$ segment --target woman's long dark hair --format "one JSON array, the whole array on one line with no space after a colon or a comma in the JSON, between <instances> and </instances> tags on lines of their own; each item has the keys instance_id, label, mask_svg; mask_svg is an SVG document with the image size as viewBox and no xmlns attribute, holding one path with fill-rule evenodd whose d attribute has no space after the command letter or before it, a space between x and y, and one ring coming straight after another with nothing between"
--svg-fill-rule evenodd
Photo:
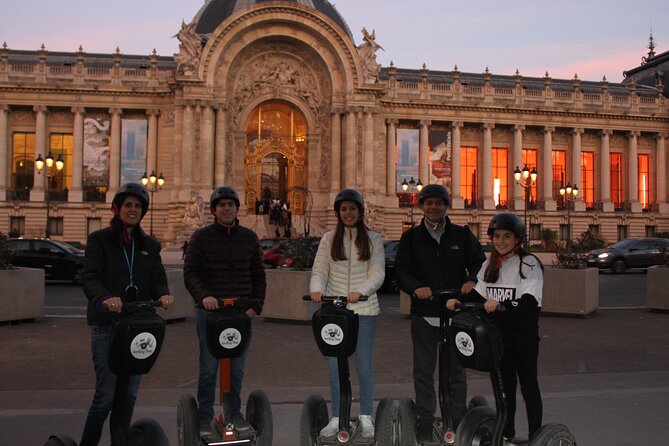
<instances>
[{"instance_id":1,"label":"woman's long dark hair","mask_svg":"<svg viewBox=\"0 0 669 446\"><path fill-rule=\"evenodd\" d=\"M143 246L142 245L144 232L141 228L139 223L133 227L132 234L132 238L128 237L125 227L123 223L118 216L115 215L110 221L111 235L112 240L122 246L129 245L132 241L134 239L138 245L137 245L136 249L140 250Z\"/></svg>"},{"instance_id":2,"label":"woman's long dark hair","mask_svg":"<svg viewBox=\"0 0 669 446\"><path fill-rule=\"evenodd\" d=\"M371 257L371 241L367 231L369 229L365 224L362 218L362 210L359 205L358 207L361 212L360 218L356 224L357 232L355 243L358 253L358 259L361 261L368 261ZM331 248L331 256L333 260L338 261L347 260L344 245L345 227L337 210L337 223Z\"/></svg>"},{"instance_id":3,"label":"woman's long dark hair","mask_svg":"<svg viewBox=\"0 0 669 446\"><path fill-rule=\"evenodd\" d=\"M488 265L484 274L484 281L487 283L494 283L499 279L500 271L503 259L501 255L493 248ZM527 256L531 256L536 258L539 265L543 272L543 265L539 258L525 249L520 243L514 250L516 254L520 257L519 270L519 274L522 279L526 278L522 271L523 262L523 258Z\"/></svg>"}]
</instances>

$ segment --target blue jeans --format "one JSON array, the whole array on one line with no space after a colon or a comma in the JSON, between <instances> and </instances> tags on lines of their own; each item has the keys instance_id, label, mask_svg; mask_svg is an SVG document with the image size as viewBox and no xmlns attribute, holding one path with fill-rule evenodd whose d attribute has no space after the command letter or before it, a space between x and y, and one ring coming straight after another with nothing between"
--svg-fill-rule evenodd
<instances>
[{"instance_id":1,"label":"blue jeans","mask_svg":"<svg viewBox=\"0 0 669 446\"><path fill-rule=\"evenodd\" d=\"M200 352L199 361L198 394L197 392L198 408L198 414L200 418L212 419L214 415L214 409L215 393L217 382L217 376L219 368L219 359L212 356L208 349L206 339L206 320L210 312L202 309L197 309L197 332ZM241 390L243 378L246 353L245 351L241 356L231 359L231 387L230 392L225 396L229 399L231 415L240 413L241 405ZM249 343L251 340L251 332L249 332Z\"/></svg>"},{"instance_id":2,"label":"blue jeans","mask_svg":"<svg viewBox=\"0 0 669 446\"><path fill-rule=\"evenodd\" d=\"M358 377L360 392L360 415L372 415L374 396L374 382L373 349L377 320L377 316L359 316L359 323L358 338L356 346L355 357L356 369ZM333 416L339 416L340 402L340 391L337 358L329 357L329 373Z\"/></svg>"},{"instance_id":3,"label":"blue jeans","mask_svg":"<svg viewBox=\"0 0 669 446\"><path fill-rule=\"evenodd\" d=\"M97 446L101 437L105 421L112 409L117 378L108 367L108 352L112 327L91 326L91 345L92 357L96 375L96 383L94 396L89 410L79 446ZM122 421L124 431L128 434L140 381L140 375L133 375L130 379Z\"/></svg>"}]
</instances>

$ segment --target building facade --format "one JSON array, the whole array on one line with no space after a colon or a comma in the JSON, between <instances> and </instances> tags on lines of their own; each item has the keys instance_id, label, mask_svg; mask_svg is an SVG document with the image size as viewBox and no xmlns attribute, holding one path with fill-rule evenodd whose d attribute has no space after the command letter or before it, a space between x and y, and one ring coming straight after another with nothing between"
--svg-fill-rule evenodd
<instances>
[{"instance_id":1,"label":"building facade","mask_svg":"<svg viewBox=\"0 0 669 446\"><path fill-rule=\"evenodd\" d=\"M179 243L208 218L207 198L217 185L233 185L242 196L242 221L252 227L263 199L279 199L290 206L297 232L322 233L335 223L330 206L336 193L345 186L362 190L368 205L367 222L387 238L398 238L410 213L411 196L404 195L401 182L443 183L452 195L451 218L483 235L490 217L504 208L525 216L533 241L547 228L559 231L562 240L590 229L609 241L669 231L668 170L669 109L663 75L669 63L669 53L653 53L621 83L574 79L528 78L516 74L446 72L378 66L376 36L363 28L361 45L356 45L345 21L327 0L268 1L208 0L189 24L181 23L179 53L169 57L114 54L58 53L0 48L0 211L0 232L81 241L110 219L109 205L115 189L124 181L139 181L143 175L162 174L166 185L152 193L151 232L167 243ZM536 182L515 182L514 171L526 168L537 172ZM36 168L35 159L63 160L64 169ZM578 194L565 199L559 191L565 185L577 186Z\"/></svg>"}]
</instances>

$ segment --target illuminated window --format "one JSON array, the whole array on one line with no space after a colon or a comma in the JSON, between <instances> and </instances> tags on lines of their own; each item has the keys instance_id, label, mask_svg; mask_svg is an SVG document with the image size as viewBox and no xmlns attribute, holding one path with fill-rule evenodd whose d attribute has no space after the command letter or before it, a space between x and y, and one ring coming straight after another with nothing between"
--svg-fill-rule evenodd
<instances>
[{"instance_id":1,"label":"illuminated window","mask_svg":"<svg viewBox=\"0 0 669 446\"><path fill-rule=\"evenodd\" d=\"M521 170L526 166L531 170L537 168L537 150L533 149L522 149L522 162L523 166L519 166ZM530 206L532 208L536 207L537 191L537 181L531 185ZM538 173L541 174L541 172Z\"/></svg>"},{"instance_id":2,"label":"illuminated window","mask_svg":"<svg viewBox=\"0 0 669 446\"><path fill-rule=\"evenodd\" d=\"M562 186L567 184L566 171L566 151L553 150L552 153L553 176L552 177L552 193L558 204L558 208L564 209L564 197L558 192Z\"/></svg>"},{"instance_id":3,"label":"illuminated window","mask_svg":"<svg viewBox=\"0 0 669 446\"><path fill-rule=\"evenodd\" d=\"M35 152L35 133L23 133L17 132L13 134L11 178L12 199L19 200L28 200L30 190L33 186L34 161L36 157Z\"/></svg>"},{"instance_id":4,"label":"illuminated window","mask_svg":"<svg viewBox=\"0 0 669 446\"><path fill-rule=\"evenodd\" d=\"M623 174L622 169L623 155L620 153L610 153L610 195L616 209L621 209L623 206Z\"/></svg>"},{"instance_id":5,"label":"illuminated window","mask_svg":"<svg viewBox=\"0 0 669 446\"><path fill-rule=\"evenodd\" d=\"M638 155L638 199L644 209L648 208L650 204L650 194L649 190L650 178L650 155Z\"/></svg>"},{"instance_id":6,"label":"illuminated window","mask_svg":"<svg viewBox=\"0 0 669 446\"><path fill-rule=\"evenodd\" d=\"M246 125L246 144L249 151L253 152L257 144L265 143L271 139L279 140L284 143L290 146L295 145L302 148L306 148L307 140L307 124L303 114L296 108L290 104L284 102L275 101L264 103L258 106L250 115Z\"/></svg>"},{"instance_id":7,"label":"illuminated window","mask_svg":"<svg viewBox=\"0 0 669 446\"><path fill-rule=\"evenodd\" d=\"M508 150L505 148L492 148L492 166L493 188L493 196L496 206L508 206L508 177L509 173L508 166Z\"/></svg>"},{"instance_id":8,"label":"illuminated window","mask_svg":"<svg viewBox=\"0 0 669 446\"><path fill-rule=\"evenodd\" d=\"M462 196L465 202L465 207L476 207L476 202L478 194L477 185L477 147L461 147L461 190Z\"/></svg>"},{"instance_id":9,"label":"illuminated window","mask_svg":"<svg viewBox=\"0 0 669 446\"><path fill-rule=\"evenodd\" d=\"M581 178L582 184L578 185L580 189L580 193L584 202L586 203L586 208L593 208L595 199L594 191L595 183L595 159L594 152L581 152Z\"/></svg>"},{"instance_id":10,"label":"illuminated window","mask_svg":"<svg viewBox=\"0 0 669 446\"><path fill-rule=\"evenodd\" d=\"M50 137L49 146L49 150L55 161L62 157L64 164L63 169L59 171L54 170L55 175L50 178L49 183L49 190L52 199L57 200L67 198L61 194L65 189L70 190L72 187L72 170L73 138L72 134L51 133Z\"/></svg>"}]
</instances>

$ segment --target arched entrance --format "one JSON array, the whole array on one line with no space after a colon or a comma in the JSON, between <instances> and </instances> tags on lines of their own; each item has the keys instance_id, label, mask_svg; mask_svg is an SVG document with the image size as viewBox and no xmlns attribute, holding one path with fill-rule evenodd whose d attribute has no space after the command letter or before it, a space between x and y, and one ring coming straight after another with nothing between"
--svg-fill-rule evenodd
<instances>
[{"instance_id":1,"label":"arched entrance","mask_svg":"<svg viewBox=\"0 0 669 446\"><path fill-rule=\"evenodd\" d=\"M253 209L257 212L260 203L274 200L278 200L289 205L293 213L302 214L304 210L307 180L307 122L301 111L289 103L281 101L268 101L256 107L250 115L246 123L245 164L245 175L246 205L249 210Z\"/></svg>"}]
</instances>

